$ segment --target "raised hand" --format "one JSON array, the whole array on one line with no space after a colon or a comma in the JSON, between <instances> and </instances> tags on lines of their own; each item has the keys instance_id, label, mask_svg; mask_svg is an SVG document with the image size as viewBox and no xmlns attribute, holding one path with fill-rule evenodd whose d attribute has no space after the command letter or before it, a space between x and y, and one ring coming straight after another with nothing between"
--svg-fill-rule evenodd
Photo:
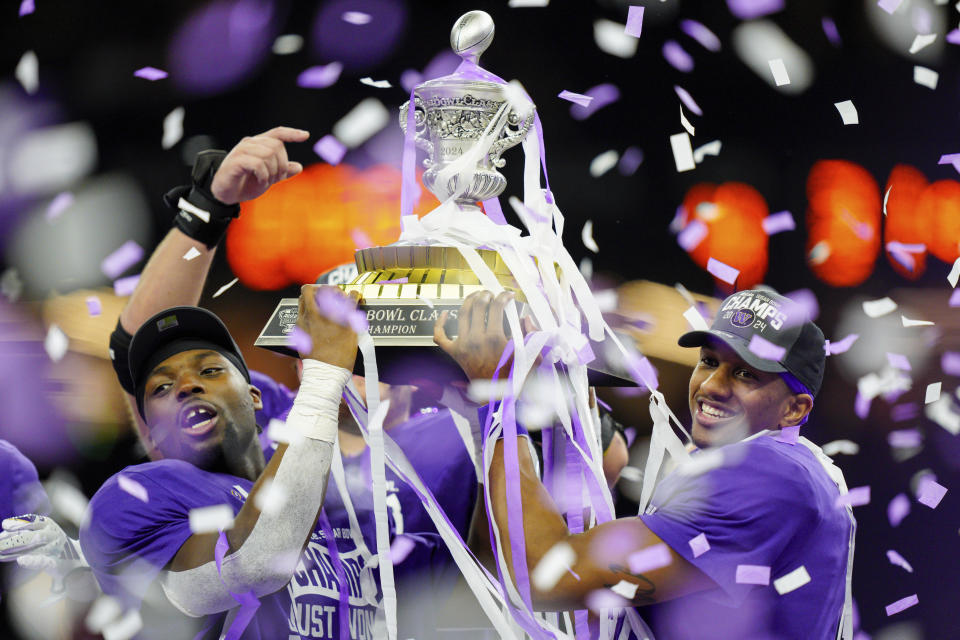
<instances>
[{"instance_id":1,"label":"raised hand","mask_svg":"<svg viewBox=\"0 0 960 640\"><path fill-rule=\"evenodd\" d=\"M514 299L514 293L506 290L495 297L490 291L474 292L465 299L458 316L458 337L452 340L448 337L444 325L448 312L443 312L434 327L434 341L460 365L469 379L492 379L508 341L503 329L503 315L506 308ZM510 366L508 360L501 372L500 379L506 379Z\"/></svg>"},{"instance_id":2,"label":"raised hand","mask_svg":"<svg viewBox=\"0 0 960 640\"><path fill-rule=\"evenodd\" d=\"M284 143L306 141L309 137L309 131L281 126L252 137L245 137L233 147L224 159L213 179L211 186L211 192L217 200L227 205L254 199L266 192L269 187L278 182L298 174L304 169L300 163L289 161Z\"/></svg>"},{"instance_id":3,"label":"raised hand","mask_svg":"<svg viewBox=\"0 0 960 640\"><path fill-rule=\"evenodd\" d=\"M302 357L318 360L353 371L355 361L358 341L356 330L359 324L354 320L359 317L356 307L361 298L359 293L354 291L345 295L338 287L326 285L303 285L301 288L297 324L311 339L310 351Z\"/></svg>"}]
</instances>

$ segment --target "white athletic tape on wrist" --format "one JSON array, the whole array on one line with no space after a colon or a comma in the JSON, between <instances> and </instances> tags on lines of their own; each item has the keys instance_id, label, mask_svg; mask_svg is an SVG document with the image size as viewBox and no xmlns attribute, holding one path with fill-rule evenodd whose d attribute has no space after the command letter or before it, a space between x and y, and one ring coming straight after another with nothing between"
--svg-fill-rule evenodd
<instances>
[{"instance_id":1,"label":"white athletic tape on wrist","mask_svg":"<svg viewBox=\"0 0 960 640\"><path fill-rule=\"evenodd\" d=\"M330 443L336 443L340 399L344 386L351 377L351 373L347 369L312 359L304 359L302 381L286 422L288 427L295 429L305 437Z\"/></svg>"}]
</instances>

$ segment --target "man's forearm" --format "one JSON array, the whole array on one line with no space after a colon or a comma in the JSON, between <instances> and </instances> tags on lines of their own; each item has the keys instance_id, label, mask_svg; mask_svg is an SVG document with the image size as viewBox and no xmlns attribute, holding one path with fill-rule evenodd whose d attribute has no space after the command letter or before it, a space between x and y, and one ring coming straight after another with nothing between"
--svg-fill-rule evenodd
<instances>
[{"instance_id":1,"label":"man's forearm","mask_svg":"<svg viewBox=\"0 0 960 640\"><path fill-rule=\"evenodd\" d=\"M176 306L195 306L199 301L216 249L209 249L203 243L189 237L177 228L173 228L154 251L141 274L138 284L130 300L121 314L120 321L124 329L131 334L135 333L142 323L161 310ZM189 260L183 258L193 247L200 254Z\"/></svg>"}]
</instances>

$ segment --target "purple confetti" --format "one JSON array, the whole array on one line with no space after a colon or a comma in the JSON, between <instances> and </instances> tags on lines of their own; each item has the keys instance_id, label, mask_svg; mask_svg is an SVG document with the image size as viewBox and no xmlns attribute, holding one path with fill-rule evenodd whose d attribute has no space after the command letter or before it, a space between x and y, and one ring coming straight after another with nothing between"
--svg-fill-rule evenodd
<instances>
[{"instance_id":1,"label":"purple confetti","mask_svg":"<svg viewBox=\"0 0 960 640\"><path fill-rule=\"evenodd\" d=\"M895 430L890 432L887 437L888 444L894 448L911 448L920 446L922 443L922 435L917 429L905 429L903 430Z\"/></svg>"},{"instance_id":2,"label":"purple confetti","mask_svg":"<svg viewBox=\"0 0 960 640\"><path fill-rule=\"evenodd\" d=\"M781 428L780 433L775 439L780 442L793 445L798 443L800 427L798 426L787 426Z\"/></svg>"},{"instance_id":3,"label":"purple confetti","mask_svg":"<svg viewBox=\"0 0 960 640\"><path fill-rule=\"evenodd\" d=\"M894 550L887 550L886 555L891 564L898 566L913 574L913 569L903 556Z\"/></svg>"},{"instance_id":4,"label":"purple confetti","mask_svg":"<svg viewBox=\"0 0 960 640\"><path fill-rule=\"evenodd\" d=\"M858 334L850 334L838 342L833 343L827 339L825 342L825 350L827 355L836 355L844 353L850 349L859 336Z\"/></svg>"},{"instance_id":5,"label":"purple confetti","mask_svg":"<svg viewBox=\"0 0 960 640\"><path fill-rule=\"evenodd\" d=\"M862 506L870 503L870 486L861 486L859 487L851 488L846 494L838 497L835 503L836 506L850 505L851 507Z\"/></svg>"},{"instance_id":6,"label":"purple confetti","mask_svg":"<svg viewBox=\"0 0 960 640\"><path fill-rule=\"evenodd\" d=\"M151 81L156 81L168 77L168 72L149 66L145 66L135 71L133 76Z\"/></svg>"},{"instance_id":7,"label":"purple confetti","mask_svg":"<svg viewBox=\"0 0 960 640\"><path fill-rule=\"evenodd\" d=\"M385 285L388 284L404 284L408 283L408 277L402 277L395 279L387 280L383 280L375 282L375 284Z\"/></svg>"},{"instance_id":8,"label":"purple confetti","mask_svg":"<svg viewBox=\"0 0 960 640\"><path fill-rule=\"evenodd\" d=\"M687 108L692 112L699 116L703 115L702 110L690 94L683 88L678 85L674 85L675 92Z\"/></svg>"},{"instance_id":9,"label":"purple confetti","mask_svg":"<svg viewBox=\"0 0 960 640\"><path fill-rule=\"evenodd\" d=\"M147 503L149 502L149 498L147 490L138 482L120 473L117 477L118 485L120 489L142 502Z\"/></svg>"},{"instance_id":10,"label":"purple confetti","mask_svg":"<svg viewBox=\"0 0 960 640\"><path fill-rule=\"evenodd\" d=\"M663 45L662 54L669 64L678 70L684 72L691 72L694 68L694 59L682 48L680 44L673 40L669 40Z\"/></svg>"},{"instance_id":11,"label":"purple confetti","mask_svg":"<svg viewBox=\"0 0 960 640\"><path fill-rule=\"evenodd\" d=\"M63 192L54 197L48 206L45 216L48 222L52 221L57 218L68 208L72 205L75 199L74 195L69 192Z\"/></svg>"},{"instance_id":12,"label":"purple confetti","mask_svg":"<svg viewBox=\"0 0 960 640\"><path fill-rule=\"evenodd\" d=\"M115 295L122 297L127 296L133 293L140 278L140 274L138 274L114 280L113 286Z\"/></svg>"},{"instance_id":13,"label":"purple confetti","mask_svg":"<svg viewBox=\"0 0 960 640\"><path fill-rule=\"evenodd\" d=\"M122 273L142 259L144 254L144 250L139 244L132 240L128 240L104 259L100 266L101 270L109 279L114 280Z\"/></svg>"},{"instance_id":14,"label":"purple confetti","mask_svg":"<svg viewBox=\"0 0 960 640\"><path fill-rule=\"evenodd\" d=\"M714 52L721 50L721 43L719 39L708 27L697 21L689 19L683 19L680 24L681 29L705 48Z\"/></svg>"},{"instance_id":15,"label":"purple confetti","mask_svg":"<svg viewBox=\"0 0 960 640\"><path fill-rule=\"evenodd\" d=\"M644 13L644 6L629 6L627 21L625 27L625 34L631 36L639 38L641 35L642 25Z\"/></svg>"},{"instance_id":16,"label":"purple confetti","mask_svg":"<svg viewBox=\"0 0 960 640\"><path fill-rule=\"evenodd\" d=\"M585 91L583 95L592 98L590 105L585 107L576 104L570 107L570 116L576 120L584 120L603 107L619 100L620 96L620 91L615 85L607 83L595 86Z\"/></svg>"},{"instance_id":17,"label":"purple confetti","mask_svg":"<svg viewBox=\"0 0 960 640\"><path fill-rule=\"evenodd\" d=\"M909 499L905 494L900 493L891 500L887 508L887 516L890 523L891 527L897 527L910 512L911 508Z\"/></svg>"},{"instance_id":18,"label":"purple confetti","mask_svg":"<svg viewBox=\"0 0 960 640\"><path fill-rule=\"evenodd\" d=\"M632 573L642 574L671 564L672 559L669 547L666 544L660 543L630 554L627 558L628 565Z\"/></svg>"},{"instance_id":19,"label":"purple confetti","mask_svg":"<svg viewBox=\"0 0 960 640\"><path fill-rule=\"evenodd\" d=\"M912 369L907 357L901 354L886 352L887 360L891 367L905 371L911 371Z\"/></svg>"},{"instance_id":20,"label":"purple confetti","mask_svg":"<svg viewBox=\"0 0 960 640\"><path fill-rule=\"evenodd\" d=\"M878 0L878 6L889 14L893 14L899 6L903 0Z\"/></svg>"},{"instance_id":21,"label":"purple confetti","mask_svg":"<svg viewBox=\"0 0 960 640\"><path fill-rule=\"evenodd\" d=\"M762 222L763 229L767 235L773 235L785 231L793 231L796 227L795 221L790 211L781 211L767 216Z\"/></svg>"},{"instance_id":22,"label":"purple confetti","mask_svg":"<svg viewBox=\"0 0 960 640\"><path fill-rule=\"evenodd\" d=\"M931 479L926 479L921 482L917 495L917 501L933 509L937 507L947 492L947 488L943 486Z\"/></svg>"},{"instance_id":23,"label":"purple confetti","mask_svg":"<svg viewBox=\"0 0 960 640\"><path fill-rule=\"evenodd\" d=\"M763 338L758 334L754 334L751 339L748 348L754 354L762 358L776 362L780 361L785 355L786 349L775 344Z\"/></svg>"},{"instance_id":24,"label":"purple confetti","mask_svg":"<svg viewBox=\"0 0 960 640\"><path fill-rule=\"evenodd\" d=\"M644 158L643 151L636 147L628 147L621 156L618 166L618 170L622 175L627 176L633 175L642 163Z\"/></svg>"},{"instance_id":25,"label":"purple confetti","mask_svg":"<svg viewBox=\"0 0 960 640\"><path fill-rule=\"evenodd\" d=\"M678 243L685 251L690 252L700 244L707 235L708 229L704 223L698 220L694 220L688 225L678 234L677 239Z\"/></svg>"},{"instance_id":26,"label":"purple confetti","mask_svg":"<svg viewBox=\"0 0 960 640\"><path fill-rule=\"evenodd\" d=\"M948 305L951 307L960 307L960 288L953 289L953 291L949 300Z\"/></svg>"},{"instance_id":27,"label":"purple confetti","mask_svg":"<svg viewBox=\"0 0 960 640\"><path fill-rule=\"evenodd\" d=\"M572 102L584 108L588 107L594 98L590 96L576 93L565 90L558 94L559 99L560 98L567 101Z\"/></svg>"},{"instance_id":28,"label":"purple confetti","mask_svg":"<svg viewBox=\"0 0 960 640\"><path fill-rule=\"evenodd\" d=\"M866 419L869 414L872 399L863 395L858 391L855 398L855 403L854 407L855 413L860 419Z\"/></svg>"},{"instance_id":29,"label":"purple confetti","mask_svg":"<svg viewBox=\"0 0 960 640\"><path fill-rule=\"evenodd\" d=\"M759 565L737 565L736 572L736 583L741 584L769 585L770 577L770 567Z\"/></svg>"},{"instance_id":30,"label":"purple confetti","mask_svg":"<svg viewBox=\"0 0 960 640\"><path fill-rule=\"evenodd\" d=\"M819 305L815 294L809 289L797 289L784 295L799 309L796 315L797 320L796 325L807 319L811 321L815 321L819 315ZM794 326L789 319L784 326Z\"/></svg>"},{"instance_id":31,"label":"purple confetti","mask_svg":"<svg viewBox=\"0 0 960 640\"><path fill-rule=\"evenodd\" d=\"M783 10L785 4L784 0L727 0L727 4L729 9L733 15L742 20L750 20Z\"/></svg>"},{"instance_id":32,"label":"purple confetti","mask_svg":"<svg viewBox=\"0 0 960 640\"><path fill-rule=\"evenodd\" d=\"M101 302L97 296L90 296L86 298L86 305L88 309L88 312L91 317L95 317L101 315L102 311L102 307Z\"/></svg>"},{"instance_id":33,"label":"purple confetti","mask_svg":"<svg viewBox=\"0 0 960 640\"><path fill-rule=\"evenodd\" d=\"M652 389L655 390L659 387L657 371L650 361L644 356L639 356L636 354L628 352L626 355L626 365L631 375L641 388L648 387L647 382L652 383Z\"/></svg>"},{"instance_id":34,"label":"purple confetti","mask_svg":"<svg viewBox=\"0 0 960 640\"><path fill-rule=\"evenodd\" d=\"M914 30L919 34L925 35L930 33L932 28L932 18L930 12L922 7L914 5L912 8L911 20Z\"/></svg>"},{"instance_id":35,"label":"purple confetti","mask_svg":"<svg viewBox=\"0 0 960 640\"><path fill-rule=\"evenodd\" d=\"M343 69L342 63L338 62L332 62L326 65L315 66L308 68L299 74L297 80L297 85L304 88L314 88L319 89L326 88L336 83Z\"/></svg>"},{"instance_id":36,"label":"purple confetti","mask_svg":"<svg viewBox=\"0 0 960 640\"><path fill-rule=\"evenodd\" d=\"M891 616L917 604L918 604L918 598L916 594L911 595L886 606L886 616Z\"/></svg>"},{"instance_id":37,"label":"purple confetti","mask_svg":"<svg viewBox=\"0 0 960 640\"><path fill-rule=\"evenodd\" d=\"M956 28L947 33L946 37L946 41L952 44L960 44L960 28Z\"/></svg>"},{"instance_id":38,"label":"purple confetti","mask_svg":"<svg viewBox=\"0 0 960 640\"><path fill-rule=\"evenodd\" d=\"M710 550L710 545L704 533L700 533L700 534L689 540L688 543L692 551L695 558L700 556Z\"/></svg>"},{"instance_id":39,"label":"purple confetti","mask_svg":"<svg viewBox=\"0 0 960 640\"><path fill-rule=\"evenodd\" d=\"M941 369L946 375L960 376L960 352L946 351L941 355Z\"/></svg>"},{"instance_id":40,"label":"purple confetti","mask_svg":"<svg viewBox=\"0 0 960 640\"><path fill-rule=\"evenodd\" d=\"M841 38L835 23L831 17L822 17L822 26L824 33L829 41L835 46L841 46L842 42Z\"/></svg>"},{"instance_id":41,"label":"purple confetti","mask_svg":"<svg viewBox=\"0 0 960 640\"><path fill-rule=\"evenodd\" d=\"M316 296L316 303L321 314L342 326L347 326L357 333L364 333L368 328L367 317L363 311L356 308L354 302L334 288L325 287L318 290Z\"/></svg>"},{"instance_id":42,"label":"purple confetti","mask_svg":"<svg viewBox=\"0 0 960 640\"><path fill-rule=\"evenodd\" d=\"M898 248L892 248L888 247L887 249L891 256L902 266L909 271L914 271L916 263L914 257L910 254L905 252Z\"/></svg>"},{"instance_id":43,"label":"purple confetti","mask_svg":"<svg viewBox=\"0 0 960 640\"><path fill-rule=\"evenodd\" d=\"M707 271L721 280L731 285L735 284L740 272L736 269L725 264L711 257L710 256L707 266Z\"/></svg>"},{"instance_id":44,"label":"purple confetti","mask_svg":"<svg viewBox=\"0 0 960 640\"><path fill-rule=\"evenodd\" d=\"M916 418L919 414L919 404L910 402L912 403L904 403L896 405L891 408L891 417L893 421L900 422Z\"/></svg>"},{"instance_id":45,"label":"purple confetti","mask_svg":"<svg viewBox=\"0 0 960 640\"><path fill-rule=\"evenodd\" d=\"M390 555L392 563L395 565L402 563L416 546L414 540L407 536L401 534L395 538L390 547Z\"/></svg>"},{"instance_id":46,"label":"purple confetti","mask_svg":"<svg viewBox=\"0 0 960 640\"><path fill-rule=\"evenodd\" d=\"M422 74L418 71L414 69L405 69L400 76L400 84L406 93L410 93L416 85L420 84L423 80Z\"/></svg>"},{"instance_id":47,"label":"purple confetti","mask_svg":"<svg viewBox=\"0 0 960 640\"><path fill-rule=\"evenodd\" d=\"M331 165L336 165L340 163L345 155L347 150L346 146L331 134L327 134L315 143L313 148L314 152L324 160Z\"/></svg>"},{"instance_id":48,"label":"purple confetti","mask_svg":"<svg viewBox=\"0 0 960 640\"><path fill-rule=\"evenodd\" d=\"M365 249L374 246L372 241L364 231L358 228L355 228L350 231L351 238L357 250Z\"/></svg>"},{"instance_id":49,"label":"purple confetti","mask_svg":"<svg viewBox=\"0 0 960 640\"><path fill-rule=\"evenodd\" d=\"M608 589L597 589L588 593L585 599L585 603L588 609L598 614L605 609L614 609L623 608L631 606L631 602Z\"/></svg>"},{"instance_id":50,"label":"purple confetti","mask_svg":"<svg viewBox=\"0 0 960 640\"><path fill-rule=\"evenodd\" d=\"M23 0L19 8L19 17L22 17L26 15L31 14L35 11L35 4L34 0Z\"/></svg>"},{"instance_id":51,"label":"purple confetti","mask_svg":"<svg viewBox=\"0 0 960 640\"><path fill-rule=\"evenodd\" d=\"M299 326L295 326L287 336L287 345L293 348L302 355L309 354L312 350L312 340L310 335Z\"/></svg>"}]
</instances>

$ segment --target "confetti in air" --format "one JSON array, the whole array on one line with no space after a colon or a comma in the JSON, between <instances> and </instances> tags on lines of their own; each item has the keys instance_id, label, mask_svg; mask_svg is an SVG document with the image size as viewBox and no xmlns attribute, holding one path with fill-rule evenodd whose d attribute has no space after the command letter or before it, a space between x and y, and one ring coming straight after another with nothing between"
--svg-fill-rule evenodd
<instances>
[{"instance_id":1,"label":"confetti in air","mask_svg":"<svg viewBox=\"0 0 960 640\"><path fill-rule=\"evenodd\" d=\"M343 69L342 63L338 62L332 62L328 64L310 67L299 74L297 80L297 85L304 88L312 88L319 89L326 88L336 83Z\"/></svg>"},{"instance_id":2,"label":"confetti in air","mask_svg":"<svg viewBox=\"0 0 960 640\"><path fill-rule=\"evenodd\" d=\"M366 13L358 11L347 11L342 14L341 19L348 23L359 26L365 25L371 22L372 16Z\"/></svg>"},{"instance_id":3,"label":"confetti in air","mask_svg":"<svg viewBox=\"0 0 960 640\"><path fill-rule=\"evenodd\" d=\"M721 280L729 284L734 285L741 271L711 257L708 261L707 267L707 271Z\"/></svg>"},{"instance_id":4,"label":"confetti in air","mask_svg":"<svg viewBox=\"0 0 960 640\"><path fill-rule=\"evenodd\" d=\"M844 125L854 125L859 124L858 113L852 101L847 100L834 104L840 115Z\"/></svg>"},{"instance_id":5,"label":"confetti in air","mask_svg":"<svg viewBox=\"0 0 960 640\"><path fill-rule=\"evenodd\" d=\"M185 260L188 261L192 260L202 254L196 247L192 247L181 257Z\"/></svg>"},{"instance_id":6,"label":"confetti in air","mask_svg":"<svg viewBox=\"0 0 960 640\"><path fill-rule=\"evenodd\" d=\"M183 135L183 124L185 113L185 108L181 106L174 109L165 116L163 123L163 133L161 143L161 149L171 149L176 143L180 141Z\"/></svg>"},{"instance_id":7,"label":"confetti in air","mask_svg":"<svg viewBox=\"0 0 960 640\"><path fill-rule=\"evenodd\" d=\"M852 507L869 505L871 494L870 486L861 486L852 488L845 494L838 497L835 503L838 506L848 505Z\"/></svg>"},{"instance_id":8,"label":"confetti in air","mask_svg":"<svg viewBox=\"0 0 960 640\"><path fill-rule=\"evenodd\" d=\"M877 5L884 11L891 15L895 12L900 5L903 0L878 0Z\"/></svg>"},{"instance_id":9,"label":"confetti in air","mask_svg":"<svg viewBox=\"0 0 960 640\"><path fill-rule=\"evenodd\" d=\"M44 343L44 348L52 362L57 362L61 360L67 352L68 348L68 339L65 333L55 324L51 324L48 330Z\"/></svg>"},{"instance_id":10,"label":"confetti in air","mask_svg":"<svg viewBox=\"0 0 960 640\"><path fill-rule=\"evenodd\" d=\"M638 38L626 34L626 25L604 19L594 21L593 30L594 40L598 48L605 53L623 58L630 58L634 56L638 47Z\"/></svg>"},{"instance_id":11,"label":"confetti in air","mask_svg":"<svg viewBox=\"0 0 960 640\"><path fill-rule=\"evenodd\" d=\"M678 85L674 85L674 91L688 109L692 112L699 116L703 115L702 110L693 98L688 91Z\"/></svg>"},{"instance_id":12,"label":"confetti in air","mask_svg":"<svg viewBox=\"0 0 960 640\"><path fill-rule=\"evenodd\" d=\"M897 305L890 297L885 297L880 299L863 302L862 307L865 314L871 318L876 318L881 317L890 313L897 309Z\"/></svg>"},{"instance_id":13,"label":"confetti in air","mask_svg":"<svg viewBox=\"0 0 960 640\"><path fill-rule=\"evenodd\" d=\"M538 590L544 591L551 590L576 561L577 556L572 547L565 542L559 542L549 549L542 557L530 575L532 583Z\"/></svg>"},{"instance_id":14,"label":"confetti in air","mask_svg":"<svg viewBox=\"0 0 960 640\"><path fill-rule=\"evenodd\" d=\"M113 284L114 293L118 296L123 297L131 295L134 291L140 279L140 273L115 280Z\"/></svg>"},{"instance_id":15,"label":"confetti in air","mask_svg":"<svg viewBox=\"0 0 960 640\"><path fill-rule=\"evenodd\" d=\"M362 84L376 88L380 88L383 89L392 87L392 85L389 81L385 80L374 80L370 77L364 77L359 80Z\"/></svg>"},{"instance_id":16,"label":"confetti in air","mask_svg":"<svg viewBox=\"0 0 960 640\"><path fill-rule=\"evenodd\" d=\"M935 42L937 38L937 34L917 34L914 39L910 47L909 52L910 54L914 54Z\"/></svg>"},{"instance_id":17,"label":"confetti in air","mask_svg":"<svg viewBox=\"0 0 960 640\"><path fill-rule=\"evenodd\" d=\"M75 197L71 192L62 192L53 198L48 207L45 215L48 222L51 222L60 217L60 215L74 203Z\"/></svg>"},{"instance_id":18,"label":"confetti in air","mask_svg":"<svg viewBox=\"0 0 960 640\"><path fill-rule=\"evenodd\" d=\"M770 566L750 565L739 564L736 569L735 579L736 583L741 584L769 585L770 581Z\"/></svg>"},{"instance_id":19,"label":"confetti in air","mask_svg":"<svg viewBox=\"0 0 960 640\"><path fill-rule=\"evenodd\" d=\"M85 302L88 310L88 314L92 317L96 317L102 314L102 307L100 299L96 296L90 296L86 298Z\"/></svg>"},{"instance_id":20,"label":"confetti in air","mask_svg":"<svg viewBox=\"0 0 960 640\"><path fill-rule=\"evenodd\" d=\"M333 135L327 134L315 143L313 149L315 153L330 165L337 165L341 162L347 151L347 147L342 143Z\"/></svg>"},{"instance_id":21,"label":"confetti in air","mask_svg":"<svg viewBox=\"0 0 960 640\"><path fill-rule=\"evenodd\" d=\"M132 240L129 240L115 250L102 261L100 266L101 270L109 279L114 280L119 277L122 273L142 259L144 254L144 250L139 244Z\"/></svg>"},{"instance_id":22,"label":"confetti in air","mask_svg":"<svg viewBox=\"0 0 960 640\"><path fill-rule=\"evenodd\" d=\"M188 514L190 531L194 533L213 533L232 528L234 519L234 513L232 508L227 504L220 504L220 505L191 509Z\"/></svg>"},{"instance_id":23,"label":"confetti in air","mask_svg":"<svg viewBox=\"0 0 960 640\"><path fill-rule=\"evenodd\" d=\"M149 498L147 490L138 482L127 476L121 473L117 475L117 480L119 488L128 494L145 503L149 503Z\"/></svg>"},{"instance_id":24,"label":"confetti in air","mask_svg":"<svg viewBox=\"0 0 960 640\"><path fill-rule=\"evenodd\" d=\"M687 132L675 134L670 136L670 142L673 153L677 171L682 172L691 170L696 167L689 135Z\"/></svg>"},{"instance_id":25,"label":"confetti in air","mask_svg":"<svg viewBox=\"0 0 960 640\"><path fill-rule=\"evenodd\" d=\"M891 616L915 605L919 602L916 594L915 594L899 600L885 607L887 616ZM896 0L898 4L900 0Z\"/></svg>"},{"instance_id":26,"label":"confetti in air","mask_svg":"<svg viewBox=\"0 0 960 640\"><path fill-rule=\"evenodd\" d=\"M671 549L665 544L659 543L630 554L627 558L628 566L633 573L640 574L667 566L672 563Z\"/></svg>"},{"instance_id":27,"label":"confetti in air","mask_svg":"<svg viewBox=\"0 0 960 640\"><path fill-rule=\"evenodd\" d=\"M947 488L943 486L931 479L926 479L920 483L917 494L917 501L933 509L937 507L947 492Z\"/></svg>"},{"instance_id":28,"label":"confetti in air","mask_svg":"<svg viewBox=\"0 0 960 640\"><path fill-rule=\"evenodd\" d=\"M168 74L166 71L149 66L146 66L134 71L133 76L151 81L155 81L167 78Z\"/></svg>"},{"instance_id":29,"label":"confetti in air","mask_svg":"<svg viewBox=\"0 0 960 640\"><path fill-rule=\"evenodd\" d=\"M27 15L32 14L35 10L35 0L22 0L19 9L19 17L23 17Z\"/></svg>"},{"instance_id":30,"label":"confetti in air","mask_svg":"<svg viewBox=\"0 0 960 640\"><path fill-rule=\"evenodd\" d=\"M24 53L18 62L14 73L15 77L27 93L32 95L39 89L39 63L35 52L31 50Z\"/></svg>"},{"instance_id":31,"label":"confetti in air","mask_svg":"<svg viewBox=\"0 0 960 640\"><path fill-rule=\"evenodd\" d=\"M909 499L905 494L900 493L891 500L887 508L887 516L891 527L897 527L910 512L911 508Z\"/></svg>"},{"instance_id":32,"label":"confetti in air","mask_svg":"<svg viewBox=\"0 0 960 640\"><path fill-rule=\"evenodd\" d=\"M641 35L644 12L644 6L629 6L628 13L627 22L624 30L627 35L639 38Z\"/></svg>"},{"instance_id":33,"label":"confetti in air","mask_svg":"<svg viewBox=\"0 0 960 640\"><path fill-rule=\"evenodd\" d=\"M773 235L782 232L795 230L796 224L792 214L788 211L781 211L767 216L763 221L763 228L767 235Z\"/></svg>"},{"instance_id":34,"label":"confetti in air","mask_svg":"<svg viewBox=\"0 0 960 640\"><path fill-rule=\"evenodd\" d=\"M683 31L709 51L716 52L721 49L721 43L718 37L707 27L701 23L690 19L685 19L681 21L680 26Z\"/></svg>"},{"instance_id":35,"label":"confetti in air","mask_svg":"<svg viewBox=\"0 0 960 640\"><path fill-rule=\"evenodd\" d=\"M613 150L609 150L596 156L590 163L589 172L592 177L596 178L600 177L616 167L619 159L619 155L617 151Z\"/></svg>"},{"instance_id":36,"label":"confetti in air","mask_svg":"<svg viewBox=\"0 0 960 640\"><path fill-rule=\"evenodd\" d=\"M939 76L938 72L928 68L918 65L914 67L914 81L915 83L933 90L937 88Z\"/></svg>"},{"instance_id":37,"label":"confetti in air","mask_svg":"<svg viewBox=\"0 0 960 640\"><path fill-rule=\"evenodd\" d=\"M907 560L895 550L887 550L886 554L890 563L894 565L902 568L910 573L913 573L913 568Z\"/></svg>"},{"instance_id":38,"label":"confetti in air","mask_svg":"<svg viewBox=\"0 0 960 640\"><path fill-rule=\"evenodd\" d=\"M695 558L700 556L710 550L710 545L704 533L701 533L688 541L690 547Z\"/></svg>"},{"instance_id":39,"label":"confetti in air","mask_svg":"<svg viewBox=\"0 0 960 640\"><path fill-rule=\"evenodd\" d=\"M356 148L386 126L391 119L391 115L380 101L373 97L365 99L356 105L332 127L332 133L337 139L349 148Z\"/></svg>"},{"instance_id":40,"label":"confetti in air","mask_svg":"<svg viewBox=\"0 0 960 640\"><path fill-rule=\"evenodd\" d=\"M693 71L695 65L692 56L684 50L680 44L673 40L667 40L662 48L662 54L666 61L677 70L687 73Z\"/></svg>"},{"instance_id":41,"label":"confetti in air","mask_svg":"<svg viewBox=\"0 0 960 640\"><path fill-rule=\"evenodd\" d=\"M781 86L790 84L790 79L782 58L776 58L768 61L776 86Z\"/></svg>"},{"instance_id":42,"label":"confetti in air","mask_svg":"<svg viewBox=\"0 0 960 640\"><path fill-rule=\"evenodd\" d=\"M811 579L805 567L802 564L800 567L774 580L773 585L779 595L783 595L791 592L809 583Z\"/></svg>"},{"instance_id":43,"label":"confetti in air","mask_svg":"<svg viewBox=\"0 0 960 640\"><path fill-rule=\"evenodd\" d=\"M220 287L212 296L212 298L217 298L237 283L240 278L235 278L226 284Z\"/></svg>"},{"instance_id":44,"label":"confetti in air","mask_svg":"<svg viewBox=\"0 0 960 640\"><path fill-rule=\"evenodd\" d=\"M593 100L592 96L571 92L567 90L563 90L558 96L560 98L576 104L583 107L588 107Z\"/></svg>"}]
</instances>

